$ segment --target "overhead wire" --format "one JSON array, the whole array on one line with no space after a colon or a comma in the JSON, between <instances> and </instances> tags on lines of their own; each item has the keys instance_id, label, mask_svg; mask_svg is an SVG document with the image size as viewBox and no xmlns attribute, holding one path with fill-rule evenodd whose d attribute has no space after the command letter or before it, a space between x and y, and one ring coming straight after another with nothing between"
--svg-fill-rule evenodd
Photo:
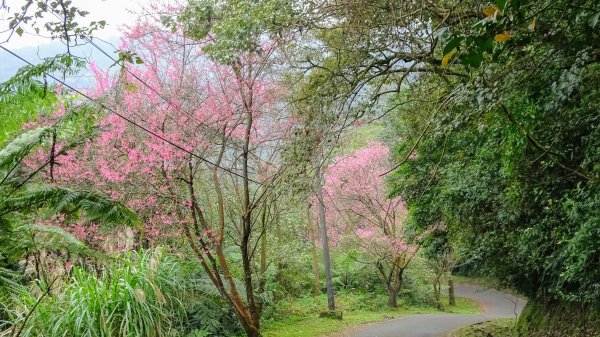
<instances>
[{"instance_id":1,"label":"overhead wire","mask_svg":"<svg viewBox=\"0 0 600 337\"><path fill-rule=\"evenodd\" d=\"M181 112L185 115L199 124L199 126L203 126L210 127L210 125L199 120L194 116L193 112L187 111L177 104L171 100L166 97L166 96L153 86L149 84L138 75L125 66L125 60L116 59L112 56L105 50L99 46L93 40L93 39L87 36L84 36L85 41L90 44L113 62L119 65L128 73L143 85L149 89L159 97L166 103L170 106L174 106L177 110ZM177 121L167 114L166 117L172 121L180 127L183 127ZM182 128L182 133L188 137L193 138ZM116 49L112 44L108 43L111 46Z\"/></svg>"},{"instance_id":2,"label":"overhead wire","mask_svg":"<svg viewBox=\"0 0 600 337\"><path fill-rule=\"evenodd\" d=\"M201 125L205 125L207 124L195 118L191 112L187 111L177 104L167 98L167 97L154 87L149 84L125 66L124 61L116 59L103 49L99 46L90 38L86 36L84 39L94 47L116 64L118 64L128 73L137 80L143 85L149 89L164 101L170 105L168 106L174 106L178 110L182 112L189 117Z\"/></svg>"},{"instance_id":3,"label":"overhead wire","mask_svg":"<svg viewBox=\"0 0 600 337\"><path fill-rule=\"evenodd\" d=\"M43 73L48 77L61 84L65 87L69 89L101 107L107 111L114 114L128 123L138 128L152 136L163 141L164 142L185 153L210 165L221 170L244 179L247 179L241 174L217 164L206 158L202 157L180 145L164 137L126 116L109 107L79 90L61 80L44 70ZM31 66L35 66L35 65L9 49L2 45L0 45L0 49L1 49L25 63ZM250 182L258 184L261 183L250 178L247 178Z\"/></svg>"}]
</instances>

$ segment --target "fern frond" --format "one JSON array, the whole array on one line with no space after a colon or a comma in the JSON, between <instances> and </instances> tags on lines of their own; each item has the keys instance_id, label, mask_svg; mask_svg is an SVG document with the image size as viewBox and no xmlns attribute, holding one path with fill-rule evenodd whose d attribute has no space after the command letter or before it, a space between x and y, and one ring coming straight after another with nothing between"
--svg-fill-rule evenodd
<instances>
[{"instance_id":1,"label":"fern frond","mask_svg":"<svg viewBox=\"0 0 600 337\"><path fill-rule=\"evenodd\" d=\"M0 85L0 102L8 102L17 95L29 90L32 85L37 86L43 86L42 80L47 73L54 73L58 72L67 75L75 75L86 66L86 62L83 58L67 54L59 54L52 57L44 58L40 64L34 65L27 65L20 68L15 75Z\"/></svg>"},{"instance_id":2,"label":"fern frond","mask_svg":"<svg viewBox=\"0 0 600 337\"><path fill-rule=\"evenodd\" d=\"M218 289L210 279L207 274L203 273L198 277L191 280L193 285L195 289L203 294L203 295L215 298L219 298L221 295ZM237 289L242 297L242 298L246 298L246 294L245 287L242 281L234 277L234 281ZM230 292L230 288L228 284L224 285Z\"/></svg>"},{"instance_id":3,"label":"fern frond","mask_svg":"<svg viewBox=\"0 0 600 337\"><path fill-rule=\"evenodd\" d=\"M2 217L0 217L0 244L2 241L2 237L10 235L11 231L11 223L6 219Z\"/></svg>"},{"instance_id":4,"label":"fern frond","mask_svg":"<svg viewBox=\"0 0 600 337\"><path fill-rule=\"evenodd\" d=\"M45 137L49 136L53 129L49 127L42 127L24 132L0 150L0 173L1 175L0 180L5 180L6 175L10 174L10 170L17 164L38 144L43 141Z\"/></svg>"},{"instance_id":5,"label":"fern frond","mask_svg":"<svg viewBox=\"0 0 600 337\"><path fill-rule=\"evenodd\" d=\"M12 270L1 267L0 268L0 284L7 288L10 287L15 287L20 286L20 280L22 276L16 272Z\"/></svg>"},{"instance_id":6,"label":"fern frond","mask_svg":"<svg viewBox=\"0 0 600 337\"><path fill-rule=\"evenodd\" d=\"M103 254L90 248L71 234L60 228L49 226L33 224L26 224L19 227L15 230L21 233L28 233L31 235L24 235L23 239L28 246L33 247L35 246L37 250L58 251L68 251L71 255L78 256L85 256L99 258L105 257Z\"/></svg>"},{"instance_id":7,"label":"fern frond","mask_svg":"<svg viewBox=\"0 0 600 337\"><path fill-rule=\"evenodd\" d=\"M46 207L50 210L49 215L60 214L58 213L73 214L81 210L85 215L85 219L89 222L96 222L111 226L124 225L137 228L141 223L136 213L119 201L113 200L98 193L90 191L78 191L62 187L43 185L34 185L12 197L5 199L0 199L0 214L13 209L27 210L25 209L38 209Z\"/></svg>"}]
</instances>

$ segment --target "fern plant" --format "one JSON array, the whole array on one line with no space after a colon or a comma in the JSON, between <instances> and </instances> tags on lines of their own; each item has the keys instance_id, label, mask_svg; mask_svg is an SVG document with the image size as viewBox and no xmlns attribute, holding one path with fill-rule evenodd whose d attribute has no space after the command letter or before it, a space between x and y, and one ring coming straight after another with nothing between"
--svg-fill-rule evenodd
<instances>
[{"instance_id":1,"label":"fern plant","mask_svg":"<svg viewBox=\"0 0 600 337\"><path fill-rule=\"evenodd\" d=\"M67 252L72 256L81 255L99 257L98 253L87 247L66 231L53 227L30 224L31 215L41 212L48 217L61 213L68 214L70 218L76 217L80 220L102 224L106 226L124 225L138 227L140 222L136 214L120 202L104 196L98 192L77 190L56 186L45 185L35 178L36 171L28 172L22 163L25 158L57 130L53 127L41 127L23 133L0 149L0 266L1 270L0 275L0 318L7 318L12 309L20 307L14 303L16 298L21 300L20 308L37 309L33 304L39 297L28 292L22 279L15 276L16 263L32 252L46 251ZM38 289L45 282L50 280L36 279ZM16 323L6 319L5 325ZM22 327L27 323L25 318Z\"/></svg>"},{"instance_id":2,"label":"fern plant","mask_svg":"<svg viewBox=\"0 0 600 337\"><path fill-rule=\"evenodd\" d=\"M120 202L106 197L95 191L74 190L62 187L42 184L31 179L34 172L22 175L22 160L55 131L52 127L41 127L23 133L6 145L0 151L0 245L6 241L7 236L19 235L17 230L29 229L31 231L33 227L23 227L15 224L24 220L29 212L44 210L47 217L60 213L81 216L85 221L99 223L112 226L123 225L137 227L140 223L139 219L135 213ZM63 234L63 239L67 239Z\"/></svg>"}]
</instances>

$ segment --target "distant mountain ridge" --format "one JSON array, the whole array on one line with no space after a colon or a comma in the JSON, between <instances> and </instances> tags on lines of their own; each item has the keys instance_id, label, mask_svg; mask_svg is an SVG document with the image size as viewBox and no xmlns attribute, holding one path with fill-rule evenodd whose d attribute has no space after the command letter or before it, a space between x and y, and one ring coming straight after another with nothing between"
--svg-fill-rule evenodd
<instances>
[{"instance_id":1,"label":"distant mountain ridge","mask_svg":"<svg viewBox=\"0 0 600 337\"><path fill-rule=\"evenodd\" d=\"M60 41L52 41L54 42L33 47L28 47L12 50L18 55L30 62L36 64L40 63L43 58L49 57L66 52L67 50L66 46ZM86 44L81 46L71 47L70 50L73 55L81 57L94 62L100 68L109 68L114 62L96 48L89 44ZM3 82L15 75L18 69L26 65L24 62L0 49L0 82ZM79 75L66 77L65 81L69 84L79 88L86 88L92 86L92 72L88 69L83 69ZM113 54L116 49L112 46L118 44L118 40L114 38L105 42L95 41L98 45L109 54Z\"/></svg>"}]
</instances>

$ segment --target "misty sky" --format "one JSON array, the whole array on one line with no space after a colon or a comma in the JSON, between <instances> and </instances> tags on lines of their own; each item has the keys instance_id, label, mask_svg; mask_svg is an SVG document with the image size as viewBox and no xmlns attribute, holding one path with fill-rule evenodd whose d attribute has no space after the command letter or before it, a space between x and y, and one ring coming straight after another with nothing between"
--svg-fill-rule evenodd
<instances>
[{"instance_id":1,"label":"misty sky","mask_svg":"<svg viewBox=\"0 0 600 337\"><path fill-rule=\"evenodd\" d=\"M104 39L115 38L119 36L119 27L124 24L133 22L143 6L149 4L152 0L73 0L73 5L91 13L80 21L83 26L92 21L106 20L107 24L106 28L95 33L96 36ZM13 35L8 42L4 42L8 36L8 32L0 33L0 40L3 46L12 49L17 49L25 47L34 47L43 44L47 44L51 42L50 40L36 35L34 29L25 29L23 36ZM19 9L25 2L25 0L5 0L6 4L11 8L11 13L8 13L4 10L0 11L0 31L5 31L8 27L9 20L6 20L13 15L12 12Z\"/></svg>"}]
</instances>

